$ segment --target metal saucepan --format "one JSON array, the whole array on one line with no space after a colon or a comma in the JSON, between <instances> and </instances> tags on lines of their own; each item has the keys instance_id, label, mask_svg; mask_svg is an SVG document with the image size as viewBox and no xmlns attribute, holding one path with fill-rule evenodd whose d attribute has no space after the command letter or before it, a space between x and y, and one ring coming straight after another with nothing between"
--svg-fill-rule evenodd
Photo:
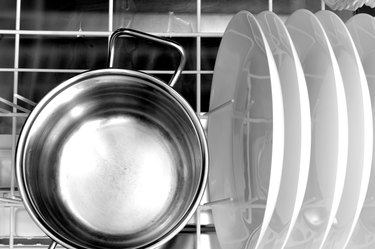
<instances>
[{"instance_id":1,"label":"metal saucepan","mask_svg":"<svg viewBox=\"0 0 375 249\"><path fill-rule=\"evenodd\" d=\"M33 110L26 121L19 138L16 154L16 170L19 188L25 207L38 226L54 241L49 248L53 248L58 244L68 248L154 248L164 243L180 231L192 216L202 197L206 183L208 167L208 152L206 138L199 119L186 101L168 85L152 76L136 71L111 68L86 72L67 80L48 93ZM121 36L131 36L160 42L177 48L181 55L181 64L170 81L173 86L181 73L185 60L183 49L173 42L133 30L122 29L114 32L109 42L110 67L112 67L116 40Z\"/></svg>"}]
</instances>

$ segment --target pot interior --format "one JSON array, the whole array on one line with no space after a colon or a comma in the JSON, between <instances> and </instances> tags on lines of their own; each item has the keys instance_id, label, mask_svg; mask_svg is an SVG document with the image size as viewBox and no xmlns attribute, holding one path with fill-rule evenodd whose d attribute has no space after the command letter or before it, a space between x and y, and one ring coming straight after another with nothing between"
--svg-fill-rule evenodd
<instances>
[{"instance_id":1,"label":"pot interior","mask_svg":"<svg viewBox=\"0 0 375 249\"><path fill-rule=\"evenodd\" d=\"M67 245L79 248L140 248L158 241L175 229L187 217L197 199L197 193L201 191L205 160L200 138L190 117L181 103L168 92L168 88L142 78L118 74L88 74L76 80L47 97L49 97L25 125L23 133L27 133L22 148L18 148L22 154L21 166L24 186L30 206L38 221L51 235Z\"/></svg>"}]
</instances>

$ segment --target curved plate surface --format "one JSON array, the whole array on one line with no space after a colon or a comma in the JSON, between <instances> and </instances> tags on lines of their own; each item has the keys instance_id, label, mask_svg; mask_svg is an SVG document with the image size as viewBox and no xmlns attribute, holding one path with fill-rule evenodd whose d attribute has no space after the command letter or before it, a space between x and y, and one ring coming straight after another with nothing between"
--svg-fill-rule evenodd
<instances>
[{"instance_id":1,"label":"curved plate surface","mask_svg":"<svg viewBox=\"0 0 375 249\"><path fill-rule=\"evenodd\" d=\"M282 95L278 73L272 54L258 23L254 16L246 11L241 11L233 17L228 25L221 42L215 66L211 96L210 111L208 118L208 138L210 150L211 169L209 180L209 188L210 198L212 202L214 222L220 243L223 249L232 249L254 247L263 236L268 225L275 207L281 176L283 158L284 136L284 121Z\"/></svg>"},{"instance_id":2,"label":"curved plate surface","mask_svg":"<svg viewBox=\"0 0 375 249\"><path fill-rule=\"evenodd\" d=\"M366 194L370 175L372 159L373 133L372 115L370 95L364 70L353 41L345 25L337 15L330 11L321 11L315 14L324 28L330 41L338 62L342 76L344 85L348 111L348 121L349 137L348 158L344 189L336 216L336 220L330 231L323 248L328 249L340 249L345 248L349 240L354 229L361 211Z\"/></svg>"},{"instance_id":3,"label":"curved plate surface","mask_svg":"<svg viewBox=\"0 0 375 249\"><path fill-rule=\"evenodd\" d=\"M325 2L331 9L336 10L350 10L354 11L363 6L369 0L325 0Z\"/></svg>"},{"instance_id":4,"label":"curved plate surface","mask_svg":"<svg viewBox=\"0 0 375 249\"><path fill-rule=\"evenodd\" d=\"M260 243L260 248L281 248L289 236L298 216L304 197L308 177L311 146L311 130L310 107L306 82L302 67L293 43L283 22L275 13L269 11L265 11L257 15L257 18L265 35L274 57L279 74L284 104L285 130L283 169L279 192L275 209L265 235Z\"/></svg>"},{"instance_id":5,"label":"curved plate surface","mask_svg":"<svg viewBox=\"0 0 375 249\"><path fill-rule=\"evenodd\" d=\"M347 27L356 47L365 72L370 93L372 105L372 115L374 118L375 112L375 70L374 72L375 64L375 21L372 16L365 14L358 14L349 19L346 24ZM375 246L375 177L375 164L373 159L368 189L363 208L352 236L347 248L351 249L374 248ZM373 156L375 152L375 148L372 149Z\"/></svg>"},{"instance_id":6,"label":"curved plate surface","mask_svg":"<svg viewBox=\"0 0 375 249\"><path fill-rule=\"evenodd\" d=\"M336 214L343 189L346 169L348 142L348 124L346 102L344 88L337 61L324 29L314 14L307 10L298 10L287 19L286 26L297 50L304 72L308 89L311 112L312 128L312 141L310 167L307 186L303 204L293 231L286 244L286 248L320 248L327 236Z\"/></svg>"}]
</instances>

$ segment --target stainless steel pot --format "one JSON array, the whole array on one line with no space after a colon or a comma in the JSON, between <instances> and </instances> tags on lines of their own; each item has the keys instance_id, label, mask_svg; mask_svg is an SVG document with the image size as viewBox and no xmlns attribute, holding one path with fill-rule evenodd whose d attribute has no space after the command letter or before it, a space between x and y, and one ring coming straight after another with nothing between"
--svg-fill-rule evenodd
<instances>
[{"instance_id":1,"label":"stainless steel pot","mask_svg":"<svg viewBox=\"0 0 375 249\"><path fill-rule=\"evenodd\" d=\"M49 247L54 248L58 243L68 248L153 248L161 245L178 233L192 216L203 194L206 183L208 166L208 152L206 138L198 118L187 102L168 85L152 76L136 71L109 68L87 72L74 77L62 83L45 96L30 114L20 134L16 154L16 170L19 188L25 207L38 226L55 241ZM162 42L179 50L181 55L181 63L171 81L173 86L181 73L185 58L182 48L173 42L133 30L120 29L112 35L109 46L110 67L112 67L115 53L115 44L118 37L125 35Z\"/></svg>"}]
</instances>

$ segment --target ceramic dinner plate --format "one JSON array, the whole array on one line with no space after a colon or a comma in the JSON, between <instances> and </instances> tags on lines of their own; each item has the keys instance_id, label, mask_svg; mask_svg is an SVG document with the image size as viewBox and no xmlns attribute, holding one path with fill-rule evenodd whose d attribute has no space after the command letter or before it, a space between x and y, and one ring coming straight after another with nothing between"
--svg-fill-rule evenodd
<instances>
[{"instance_id":1,"label":"ceramic dinner plate","mask_svg":"<svg viewBox=\"0 0 375 249\"><path fill-rule=\"evenodd\" d=\"M310 167L307 186L303 204L296 222L285 248L321 248L323 243L327 236L335 217L343 189L346 170L348 143L348 121L345 95L343 83L338 64L324 29L314 14L307 10L302 9L295 12L287 19L286 25L300 59L305 75L308 91L310 104L312 127Z\"/></svg>"},{"instance_id":2,"label":"ceramic dinner plate","mask_svg":"<svg viewBox=\"0 0 375 249\"><path fill-rule=\"evenodd\" d=\"M241 11L232 18L227 27L220 45L215 65L208 118L208 138L210 153L210 163L209 190L215 227L222 249L233 249L252 248L257 246L263 237L268 226L275 208L280 184L284 151L284 116L282 94L278 72L270 49L255 17L247 11Z\"/></svg>"},{"instance_id":3,"label":"ceramic dinner plate","mask_svg":"<svg viewBox=\"0 0 375 249\"><path fill-rule=\"evenodd\" d=\"M328 6L334 10L342 10L344 9L353 11L363 6L367 1L368 0L325 0L325 2Z\"/></svg>"},{"instance_id":4,"label":"ceramic dinner plate","mask_svg":"<svg viewBox=\"0 0 375 249\"><path fill-rule=\"evenodd\" d=\"M355 227L364 202L368 186L371 169L373 142L373 131L371 101L365 73L356 48L352 39L345 25L337 15L330 11L319 11L316 15L320 21L326 32L338 62L344 85L348 112L348 127L349 135L348 160L344 188L337 213L335 222L330 231L323 248L328 249L340 249L345 248Z\"/></svg>"},{"instance_id":5,"label":"ceramic dinner plate","mask_svg":"<svg viewBox=\"0 0 375 249\"><path fill-rule=\"evenodd\" d=\"M372 104L372 113L374 118L375 112L375 21L372 16L365 14L357 14L347 21L346 25L351 35L356 47L366 75ZM364 205L353 234L347 248L350 249L365 249L375 248L375 169L374 158L373 160L368 189ZM373 156L375 153L375 146L373 149Z\"/></svg>"},{"instance_id":6,"label":"ceramic dinner plate","mask_svg":"<svg viewBox=\"0 0 375 249\"><path fill-rule=\"evenodd\" d=\"M285 131L283 169L279 192L274 212L269 225L261 242L259 248L281 248L289 236L291 232L296 220L303 201L308 177L311 145L311 129L310 108L306 83L302 67L293 43L283 22L275 13L269 11L265 11L257 15L258 20L269 44L279 73L284 105Z\"/></svg>"}]
</instances>

